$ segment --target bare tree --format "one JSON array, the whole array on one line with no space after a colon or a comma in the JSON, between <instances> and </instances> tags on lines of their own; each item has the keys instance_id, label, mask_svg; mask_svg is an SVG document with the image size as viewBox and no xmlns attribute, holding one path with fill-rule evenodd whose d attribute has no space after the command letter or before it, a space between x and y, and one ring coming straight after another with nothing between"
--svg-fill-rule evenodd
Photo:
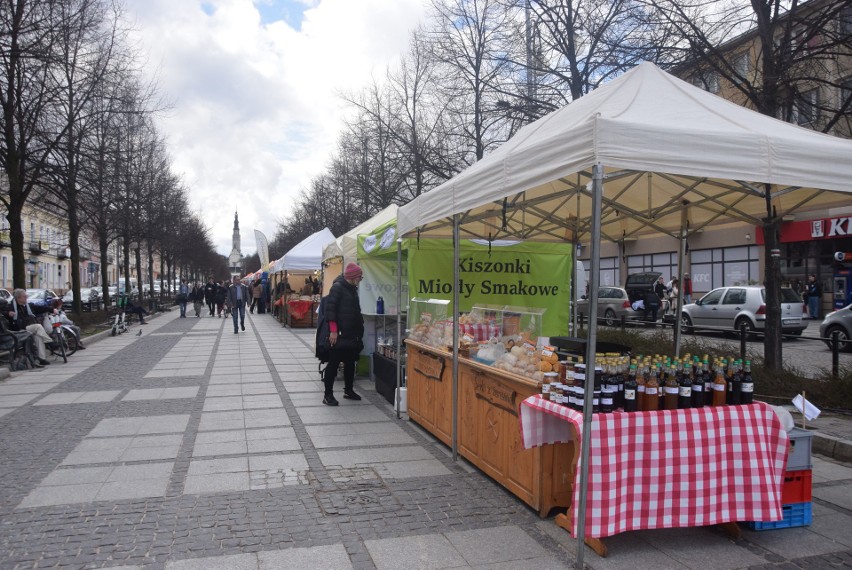
<instances>
[{"instance_id":1,"label":"bare tree","mask_svg":"<svg viewBox=\"0 0 852 570\"><path fill-rule=\"evenodd\" d=\"M44 181L50 157L66 127L56 129L57 105L60 95L52 78L56 70L56 62L63 59L57 51L57 41L65 2L61 0L19 0L0 2L0 94L2 141L0 145L0 164L7 177L8 193L0 193L0 198L10 225L10 238L13 262L13 283L16 288L26 287L25 274L24 238L21 215L24 207L34 189Z\"/></svg>"},{"instance_id":2,"label":"bare tree","mask_svg":"<svg viewBox=\"0 0 852 570\"><path fill-rule=\"evenodd\" d=\"M446 112L450 118L453 134L457 141L455 153L459 163L465 165L482 159L491 146L506 139L506 116L497 104L503 97L505 77L508 71L508 63L504 55L509 45L507 31L511 29L511 14L499 0L433 0L434 28L428 33L429 43L433 56L440 64L440 88L448 106Z\"/></svg>"}]
</instances>

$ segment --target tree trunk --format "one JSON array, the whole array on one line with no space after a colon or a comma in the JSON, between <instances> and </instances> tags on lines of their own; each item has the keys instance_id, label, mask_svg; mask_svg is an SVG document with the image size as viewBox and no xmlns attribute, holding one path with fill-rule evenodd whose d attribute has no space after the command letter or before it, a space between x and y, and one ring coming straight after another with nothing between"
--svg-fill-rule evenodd
<instances>
[{"instance_id":1,"label":"tree trunk","mask_svg":"<svg viewBox=\"0 0 852 570\"><path fill-rule=\"evenodd\" d=\"M101 233L98 240L100 261L101 287L105 308L111 306L111 301L109 294L108 257L109 243L103 233Z\"/></svg>"},{"instance_id":2,"label":"tree trunk","mask_svg":"<svg viewBox=\"0 0 852 570\"><path fill-rule=\"evenodd\" d=\"M80 279L80 253L79 238L80 234L77 211L74 202L69 200L68 216L69 236L69 245L71 252L71 286L73 293L73 300L72 311L76 313L82 313L82 303L80 291L81 286Z\"/></svg>"},{"instance_id":3,"label":"tree trunk","mask_svg":"<svg viewBox=\"0 0 852 570\"><path fill-rule=\"evenodd\" d=\"M16 200L10 200L10 207L6 217L9 222L10 240L12 259L12 264L13 288L19 288L23 289L27 288L26 277L25 240L21 217L22 203L16 205Z\"/></svg>"}]
</instances>

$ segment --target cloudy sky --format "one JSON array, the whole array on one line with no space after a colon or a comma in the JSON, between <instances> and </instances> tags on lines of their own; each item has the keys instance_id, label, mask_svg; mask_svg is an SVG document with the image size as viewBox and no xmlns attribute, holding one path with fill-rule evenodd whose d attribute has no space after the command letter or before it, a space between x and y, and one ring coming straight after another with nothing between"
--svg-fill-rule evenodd
<instances>
[{"instance_id":1,"label":"cloudy sky","mask_svg":"<svg viewBox=\"0 0 852 570\"><path fill-rule=\"evenodd\" d=\"M174 167L188 186L193 207L210 228L216 249L226 255L230 252L234 210L239 211L243 255L255 253L254 229L261 230L272 240L278 221L286 216L294 200L314 175L322 172L332 152L347 109L337 94L358 89L369 81L372 74L378 76L406 50L410 31L425 18L424 0L127 0L128 16L136 28L135 40L146 57L146 73L156 78L162 95L172 106L157 122L168 140Z\"/></svg>"}]
</instances>

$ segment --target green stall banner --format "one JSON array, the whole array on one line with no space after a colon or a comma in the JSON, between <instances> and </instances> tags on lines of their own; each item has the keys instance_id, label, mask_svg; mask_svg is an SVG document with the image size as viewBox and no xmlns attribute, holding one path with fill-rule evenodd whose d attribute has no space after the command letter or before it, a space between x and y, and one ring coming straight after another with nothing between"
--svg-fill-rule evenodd
<instances>
[{"instance_id":1,"label":"green stall banner","mask_svg":"<svg viewBox=\"0 0 852 570\"><path fill-rule=\"evenodd\" d=\"M485 304L545 309L542 332L546 336L567 335L570 312L570 272L573 249L571 243L520 242L509 245L486 244L463 239L460 245L459 271L460 275L460 312L469 312L474 305ZM409 294L411 298L429 298L453 300L453 249L451 240L422 239L409 241L407 253Z\"/></svg>"}]
</instances>

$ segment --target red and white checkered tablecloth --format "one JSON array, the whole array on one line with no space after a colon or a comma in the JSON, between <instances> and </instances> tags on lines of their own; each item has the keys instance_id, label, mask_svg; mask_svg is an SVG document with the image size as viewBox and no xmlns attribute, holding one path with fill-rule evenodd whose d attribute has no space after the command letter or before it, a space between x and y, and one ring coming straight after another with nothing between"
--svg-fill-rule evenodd
<instances>
[{"instance_id":1,"label":"red and white checkered tablecloth","mask_svg":"<svg viewBox=\"0 0 852 570\"><path fill-rule=\"evenodd\" d=\"M501 329L497 324L491 323L484 323L480 324L460 324L460 334L462 335L469 334L476 342L484 342L489 340L493 337L500 338L501 334Z\"/></svg>"},{"instance_id":2,"label":"red and white checkered tablecloth","mask_svg":"<svg viewBox=\"0 0 852 570\"><path fill-rule=\"evenodd\" d=\"M772 408L760 402L749 405L651 412L594 414L591 427L589 480L586 509L586 537L600 538L631 530L701 526L740 521L776 521L782 519L781 493L788 448L787 436ZM550 443L576 441L579 455L583 414L532 395L519 405L523 446L527 449ZM575 537L577 533L580 481L580 464L578 460L572 505Z\"/></svg>"}]
</instances>

